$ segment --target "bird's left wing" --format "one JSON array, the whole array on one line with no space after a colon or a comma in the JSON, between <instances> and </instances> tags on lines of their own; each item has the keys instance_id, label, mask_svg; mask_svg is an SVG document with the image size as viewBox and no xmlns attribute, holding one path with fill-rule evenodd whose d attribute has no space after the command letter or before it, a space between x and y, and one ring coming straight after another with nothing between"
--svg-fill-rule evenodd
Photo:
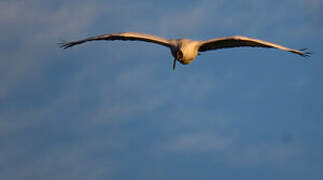
<instances>
[{"instance_id":1,"label":"bird's left wing","mask_svg":"<svg viewBox=\"0 0 323 180\"><path fill-rule=\"evenodd\" d=\"M126 33L122 33L108 34L90 37L82 40L67 42L61 42L57 44L61 45L59 46L65 49L76 45L84 43L89 41L106 40L123 40L142 41L155 43L168 47L172 46L171 45L171 41L168 39L153 35L140 33L128 32L124 32Z\"/></svg>"},{"instance_id":2,"label":"bird's left wing","mask_svg":"<svg viewBox=\"0 0 323 180\"><path fill-rule=\"evenodd\" d=\"M222 48L244 47L258 47L271 48L275 48L279 49L298 54L299 55L306 57L310 55L312 53L305 51L307 49L299 49L301 50L292 49L276 44L256 39L246 37L242 36L232 36L228 37L218 38L202 41L200 43L199 51L201 52L209 50L221 49Z\"/></svg>"}]
</instances>

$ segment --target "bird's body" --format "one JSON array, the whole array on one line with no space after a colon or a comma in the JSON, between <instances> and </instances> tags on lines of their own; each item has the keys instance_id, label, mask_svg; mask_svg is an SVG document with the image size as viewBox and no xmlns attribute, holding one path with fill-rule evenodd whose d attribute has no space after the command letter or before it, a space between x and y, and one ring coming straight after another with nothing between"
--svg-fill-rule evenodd
<instances>
[{"instance_id":1,"label":"bird's body","mask_svg":"<svg viewBox=\"0 0 323 180\"><path fill-rule=\"evenodd\" d=\"M242 36L234 36L218 38L208 40L200 41L193 40L187 39L169 39L163 38L156 36L147 34L128 32L124 33L108 34L97 36L92 37L77 41L59 43L61 47L65 49L73 46L79 44L90 41L101 40L122 40L143 41L147 42L156 43L170 48L172 54L174 58L173 69L175 69L176 61L178 61L182 64L188 64L195 60L196 56L201 52L210 50L214 50L223 48L244 47L246 46L253 47L276 48L297 54L306 57L311 53L304 51L307 49L295 50L297 49L292 49L276 44L256 39L246 37Z\"/></svg>"},{"instance_id":2,"label":"bird's body","mask_svg":"<svg viewBox=\"0 0 323 180\"><path fill-rule=\"evenodd\" d=\"M188 39L178 39L173 41L175 41L175 46L173 46L172 45L171 50L173 57L177 59L180 63L184 64L188 64L195 60L195 59L198 54L199 45L199 41L196 41Z\"/></svg>"}]
</instances>

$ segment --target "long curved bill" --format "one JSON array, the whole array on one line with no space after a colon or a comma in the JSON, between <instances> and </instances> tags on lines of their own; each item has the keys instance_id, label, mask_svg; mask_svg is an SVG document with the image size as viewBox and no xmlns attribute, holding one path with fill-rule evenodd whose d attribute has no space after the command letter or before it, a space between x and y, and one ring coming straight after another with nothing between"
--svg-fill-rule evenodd
<instances>
[{"instance_id":1,"label":"long curved bill","mask_svg":"<svg viewBox=\"0 0 323 180\"><path fill-rule=\"evenodd\" d=\"M175 70L176 66L176 58L174 58L173 65L173 70Z\"/></svg>"}]
</instances>

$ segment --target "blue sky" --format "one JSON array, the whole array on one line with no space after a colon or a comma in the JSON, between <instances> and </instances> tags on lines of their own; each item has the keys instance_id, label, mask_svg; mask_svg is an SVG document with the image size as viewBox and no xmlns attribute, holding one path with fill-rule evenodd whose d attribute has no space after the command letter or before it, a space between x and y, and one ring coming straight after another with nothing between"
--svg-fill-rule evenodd
<instances>
[{"instance_id":1,"label":"blue sky","mask_svg":"<svg viewBox=\"0 0 323 180\"><path fill-rule=\"evenodd\" d=\"M0 155L0 179L16 180L21 179L114 179L118 180L135 179L321 179L323 175L323 130L323 72L322 51L323 31L323 0L284 0L278 1L244 0L158 1L81 1L1 0L0 5ZM172 71L172 58L167 48L142 42L101 42L89 43L66 50L59 49L56 44L59 40L75 40L98 34L121 32L126 31L150 33L170 38L206 39L232 35L244 35L277 43L296 49L307 47L315 54L307 59L285 52L272 49L250 48L239 48L205 52L189 65L178 65L176 71Z\"/></svg>"}]
</instances>

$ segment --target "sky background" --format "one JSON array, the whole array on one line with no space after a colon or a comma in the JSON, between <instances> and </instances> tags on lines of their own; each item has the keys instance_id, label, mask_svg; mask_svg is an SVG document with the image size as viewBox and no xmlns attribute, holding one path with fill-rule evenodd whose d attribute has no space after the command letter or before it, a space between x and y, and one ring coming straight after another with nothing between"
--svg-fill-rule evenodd
<instances>
[{"instance_id":1,"label":"sky background","mask_svg":"<svg viewBox=\"0 0 323 180\"><path fill-rule=\"evenodd\" d=\"M51 179L111 179L115 180L138 179L187 179L238 179L259 180L285 179L301 180L305 179L318 180L323 178L323 70L322 52L323 32L323 0L282 0L278 1L250 0L181 0L177 1L125 0L106 1L46 0L0 0L0 179L12 180L29 179L36 180ZM309 59L279 50L255 48L239 48L205 52L191 64L186 66L178 64L176 70L172 70L172 57L168 48L143 42L92 42L63 51L55 44L60 40L76 40L95 35L126 31L150 33L169 38L189 38L199 40L232 35L242 35L262 39L298 49L307 47L315 53Z\"/></svg>"}]
</instances>

